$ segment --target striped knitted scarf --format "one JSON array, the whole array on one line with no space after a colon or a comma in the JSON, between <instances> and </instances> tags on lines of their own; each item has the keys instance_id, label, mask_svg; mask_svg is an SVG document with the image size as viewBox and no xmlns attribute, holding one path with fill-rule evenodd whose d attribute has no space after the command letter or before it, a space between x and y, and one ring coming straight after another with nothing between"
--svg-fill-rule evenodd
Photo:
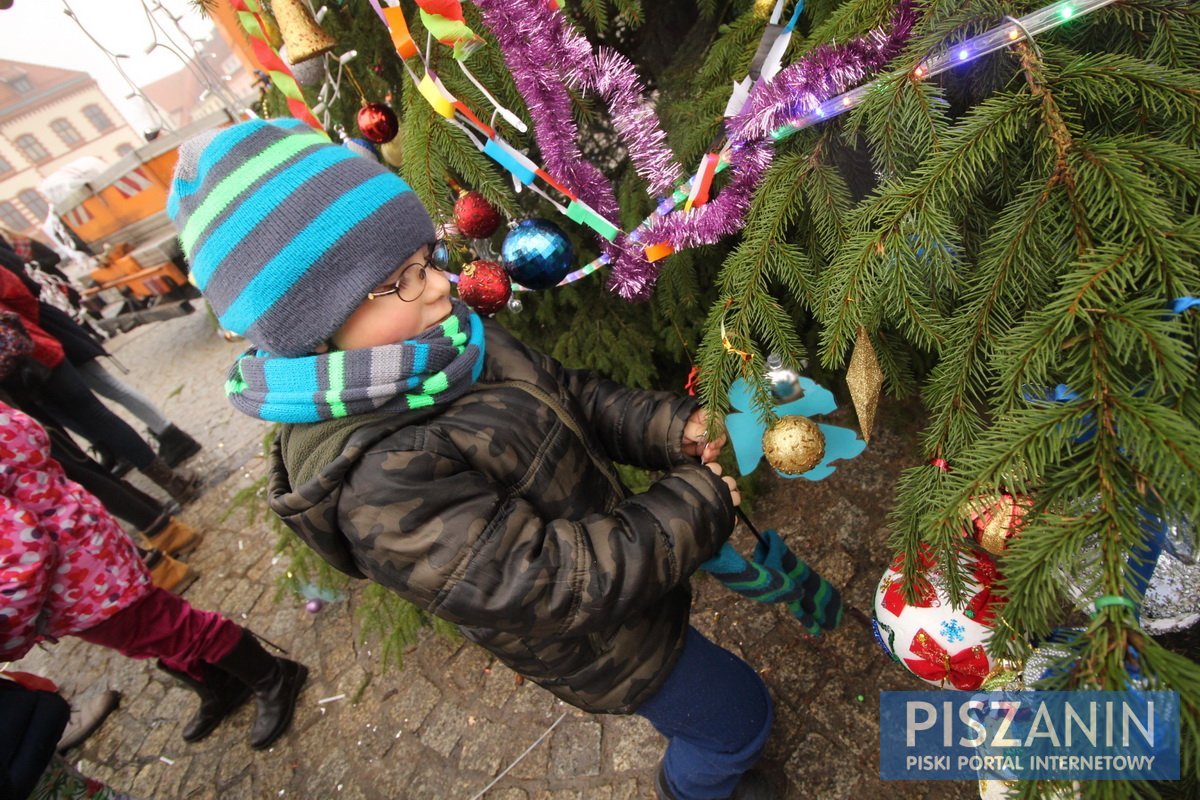
<instances>
[{"instance_id":1,"label":"striped knitted scarf","mask_svg":"<svg viewBox=\"0 0 1200 800\"><path fill-rule=\"evenodd\" d=\"M448 403L466 392L483 371L484 335L482 320L461 302L453 299L453 311L447 319L414 338L393 345L291 358L273 355L254 349L241 356L231 368L225 390L235 408L247 414L272 422L307 423L379 411L402 411Z\"/></svg>"}]
</instances>

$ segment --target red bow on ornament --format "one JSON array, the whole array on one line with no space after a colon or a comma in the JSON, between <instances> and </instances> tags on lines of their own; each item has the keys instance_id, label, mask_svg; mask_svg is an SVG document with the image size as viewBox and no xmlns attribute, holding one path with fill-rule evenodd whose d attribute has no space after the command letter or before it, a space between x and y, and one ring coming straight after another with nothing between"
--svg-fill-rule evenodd
<instances>
[{"instance_id":1,"label":"red bow on ornament","mask_svg":"<svg viewBox=\"0 0 1200 800\"><path fill-rule=\"evenodd\" d=\"M927 681L944 683L948 679L958 690L974 690L979 688L990 670L984 647L976 645L951 655L923 629L919 629L912 642L911 649L921 659L904 659L904 663L914 673Z\"/></svg>"},{"instance_id":2,"label":"red bow on ornament","mask_svg":"<svg viewBox=\"0 0 1200 800\"><path fill-rule=\"evenodd\" d=\"M922 572L930 570L936 566L937 560L932 548L928 544L922 543L918 546L917 557L917 562ZM904 558L904 554L900 553L895 556L890 567L892 571L900 572L903 570Z\"/></svg>"},{"instance_id":3,"label":"red bow on ornament","mask_svg":"<svg viewBox=\"0 0 1200 800\"><path fill-rule=\"evenodd\" d=\"M899 616L902 610L908 606L927 608L934 606L937 602L936 590L926 581L922 579L917 585L917 600L910 605L905 599L902 585L902 579L898 578L890 582L881 601L881 605L894 615Z\"/></svg>"}]
</instances>

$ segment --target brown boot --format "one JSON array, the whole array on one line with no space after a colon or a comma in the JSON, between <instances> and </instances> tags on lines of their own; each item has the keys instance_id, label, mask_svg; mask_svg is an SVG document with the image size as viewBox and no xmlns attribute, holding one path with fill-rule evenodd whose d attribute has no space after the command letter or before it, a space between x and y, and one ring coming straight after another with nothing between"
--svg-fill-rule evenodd
<instances>
[{"instance_id":1,"label":"brown boot","mask_svg":"<svg viewBox=\"0 0 1200 800\"><path fill-rule=\"evenodd\" d=\"M186 555L194 550L203 539L203 535L190 526L175 517L170 517L158 531L151 535L143 532L143 537L150 547L163 552L170 556L177 557Z\"/></svg>"},{"instance_id":2,"label":"brown boot","mask_svg":"<svg viewBox=\"0 0 1200 800\"><path fill-rule=\"evenodd\" d=\"M152 550L145 558L145 564L149 568L153 585L166 591L180 595L199 577L199 573L185 563L176 560L158 550Z\"/></svg>"},{"instance_id":3,"label":"brown boot","mask_svg":"<svg viewBox=\"0 0 1200 800\"><path fill-rule=\"evenodd\" d=\"M164 490L177 502L181 505L185 505L199 495L202 485L202 479L195 473L189 470L173 469L164 461L160 458L156 459L140 471L148 478Z\"/></svg>"}]
</instances>

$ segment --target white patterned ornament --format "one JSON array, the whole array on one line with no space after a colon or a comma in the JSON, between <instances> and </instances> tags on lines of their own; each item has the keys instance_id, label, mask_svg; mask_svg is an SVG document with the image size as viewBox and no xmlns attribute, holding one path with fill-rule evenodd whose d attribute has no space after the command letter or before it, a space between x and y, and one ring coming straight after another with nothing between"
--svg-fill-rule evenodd
<instances>
[{"instance_id":1,"label":"white patterned ornament","mask_svg":"<svg viewBox=\"0 0 1200 800\"><path fill-rule=\"evenodd\" d=\"M945 586L946 582L929 550L921 550L920 559L927 580L915 604L904 599L899 557L886 571L877 588L874 607L874 620L878 640L890 656L923 680L938 687L976 691L997 665L985 649L992 630L993 619L1001 601L991 590L997 574L993 560L983 551L959 556L967 604L961 609L952 608Z\"/></svg>"}]
</instances>

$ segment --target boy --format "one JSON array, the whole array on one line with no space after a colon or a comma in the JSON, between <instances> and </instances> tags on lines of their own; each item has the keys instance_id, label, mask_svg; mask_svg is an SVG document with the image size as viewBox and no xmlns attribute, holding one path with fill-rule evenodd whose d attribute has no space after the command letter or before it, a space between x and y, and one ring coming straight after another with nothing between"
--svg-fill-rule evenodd
<instances>
[{"instance_id":1,"label":"boy","mask_svg":"<svg viewBox=\"0 0 1200 800\"><path fill-rule=\"evenodd\" d=\"M752 668L689 628L689 576L729 538L739 494L713 461L725 439L704 443L705 415L692 399L626 388L587 372L565 369L450 298L450 283L433 261L434 224L406 183L377 163L333 145L295 120L253 121L205 134L182 147L168 207L194 276L225 328L242 334L256 346L233 366L226 388L237 409L284 424L271 456L271 508L330 564L351 575L376 580L427 611L460 625L465 636L567 702L592 712L642 714L670 740L655 783L661 797L680 798L771 797L754 766L773 719L770 697ZM616 476L613 460L666 472L646 493L630 497Z\"/></svg>"}]
</instances>

